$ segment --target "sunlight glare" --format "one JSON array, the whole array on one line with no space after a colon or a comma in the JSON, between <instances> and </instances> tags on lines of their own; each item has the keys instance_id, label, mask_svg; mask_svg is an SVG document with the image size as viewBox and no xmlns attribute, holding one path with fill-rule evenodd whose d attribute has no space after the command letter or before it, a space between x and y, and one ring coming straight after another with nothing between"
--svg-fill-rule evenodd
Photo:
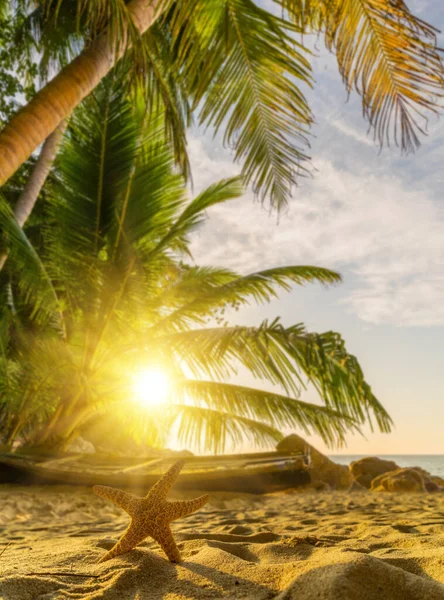
<instances>
[{"instance_id":1,"label":"sunlight glare","mask_svg":"<svg viewBox=\"0 0 444 600\"><path fill-rule=\"evenodd\" d=\"M166 373L160 369L151 368L140 370L134 377L133 390L134 396L133 398L136 403L145 408L152 408L168 403L171 390L169 380Z\"/></svg>"}]
</instances>

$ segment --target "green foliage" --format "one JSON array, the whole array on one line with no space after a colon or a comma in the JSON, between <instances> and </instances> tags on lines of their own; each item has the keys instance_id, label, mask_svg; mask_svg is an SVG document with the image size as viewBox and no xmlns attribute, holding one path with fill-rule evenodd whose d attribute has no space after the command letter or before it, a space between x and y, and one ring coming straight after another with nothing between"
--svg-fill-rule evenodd
<instances>
[{"instance_id":1,"label":"green foliage","mask_svg":"<svg viewBox=\"0 0 444 600\"><path fill-rule=\"evenodd\" d=\"M30 99L35 93L35 79L38 68L36 60L31 54L29 44L16 44L15 41L23 25L25 18L19 2L16 11L11 12L11 2L2 2L0 6L0 127L9 120L23 102Z\"/></svg>"},{"instance_id":2,"label":"green foliage","mask_svg":"<svg viewBox=\"0 0 444 600\"><path fill-rule=\"evenodd\" d=\"M270 197L273 205L282 206L288 197L297 174L305 171L307 136L312 117L302 90L311 84L311 71L307 50L296 41L297 27L261 8L250 0L194 0L186 3L177 3L166 18L174 37L177 69L185 81L201 123L213 127L215 132L224 130L224 142L235 149L235 159L243 163L243 176L261 198Z\"/></svg>"},{"instance_id":3,"label":"green foliage","mask_svg":"<svg viewBox=\"0 0 444 600\"><path fill-rule=\"evenodd\" d=\"M329 445L342 444L347 433L374 416L381 431L389 431L391 420L372 393L355 358L347 353L340 335L335 333L309 334L301 324L286 328L277 320L254 327L218 326L225 320L225 311L252 302L267 302L281 290L315 281L325 284L337 283L341 277L330 270L309 266L285 266L244 276L228 270L190 265L183 262L189 255L189 235L203 220L207 208L242 195L240 178L219 181L189 201L183 176L176 171L171 140L165 134L165 114L158 112L155 121L143 98L130 96L110 78L77 111L70 122L56 167L47 190L38 255L21 230L17 230L7 203L0 204L9 235L8 292L1 303L0 330L3 358L0 365L0 417L8 444L18 437L30 444L64 444L99 420L124 426L146 443L163 443L167 431L176 430L181 441L199 443L206 449L221 451L229 440L238 444L246 435L253 443L264 444L279 439L282 427L300 427L307 433L318 433ZM172 403L151 414L141 414L131 402L132 374L145 365L160 365L173 381ZM241 367L263 385L274 385L274 392L228 383ZM299 397L309 383L317 388L325 406L306 403ZM25 286L29 272L41 282Z\"/></svg>"},{"instance_id":4,"label":"green foliage","mask_svg":"<svg viewBox=\"0 0 444 600\"><path fill-rule=\"evenodd\" d=\"M348 92L356 92L361 96L363 112L381 145L395 143L408 152L417 147L428 116L441 108L444 70L434 28L413 14L402 0L277 0L266 10L253 0L157 0L157 21L141 36L131 19L130 6L126 0L18 0L14 3L3 3L0 12L0 118L7 119L20 102L32 95L36 86L65 65L106 31L124 56L118 67L120 75L125 74L125 85L142 82L155 121L159 112L164 112L164 128L182 174L190 176L186 145L186 132L193 119L217 133L222 131L225 144L233 149L235 158L241 165L244 182L251 185L257 196L279 209L285 205L298 178L309 171L309 134L313 118L304 94L312 83L309 51L304 45L304 33L323 33L327 47L336 54L339 70Z\"/></svg>"}]
</instances>

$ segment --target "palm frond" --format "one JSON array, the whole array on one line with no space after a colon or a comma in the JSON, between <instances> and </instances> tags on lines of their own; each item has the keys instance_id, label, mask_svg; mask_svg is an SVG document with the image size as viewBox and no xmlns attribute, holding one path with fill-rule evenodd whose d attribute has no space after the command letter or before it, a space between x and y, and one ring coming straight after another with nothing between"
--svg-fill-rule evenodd
<instances>
[{"instance_id":1,"label":"palm frond","mask_svg":"<svg viewBox=\"0 0 444 600\"><path fill-rule=\"evenodd\" d=\"M187 367L195 378L209 377L215 380L222 380L237 372L236 365L242 365L256 378L268 381L284 389L287 395L299 397L301 389L305 389L309 382L313 385L328 408L361 424L367 420L371 423L373 415L381 431L390 432L392 422L388 414L373 393L356 358L347 352L344 342L338 333L309 334L301 324L284 329L277 319L274 323L263 322L260 328L245 327L202 328L163 336L155 342L161 346L166 343Z\"/></svg>"},{"instance_id":2,"label":"palm frond","mask_svg":"<svg viewBox=\"0 0 444 600\"><path fill-rule=\"evenodd\" d=\"M240 197L243 191L242 182L240 176L222 180L210 186L198 195L195 199L190 202L170 227L168 232L146 258L148 260L172 244L173 240L176 244L179 242L178 249L185 249L189 247L189 242L186 236L202 223L204 219L205 211L212 206L233 199Z\"/></svg>"},{"instance_id":3,"label":"palm frond","mask_svg":"<svg viewBox=\"0 0 444 600\"><path fill-rule=\"evenodd\" d=\"M329 447L340 446L345 442L345 433L358 429L354 420L324 406L309 403L276 393L249 387L212 381L192 380L185 380L179 388L196 403L202 401L209 408L231 414L245 416L253 420L269 424L280 431L285 428L300 428L308 435L318 434Z\"/></svg>"},{"instance_id":4,"label":"palm frond","mask_svg":"<svg viewBox=\"0 0 444 600\"><path fill-rule=\"evenodd\" d=\"M168 349L171 354L180 358L186 366L194 378L200 379L209 377L217 381L225 380L237 372L237 367L242 364L255 378L269 382L284 389L287 394L297 397L305 386L305 382L296 368L290 352L289 343L285 344L281 338L286 335L277 318L273 323L263 322L260 327L233 326L229 327L214 327L185 330L176 333L164 335L150 342L157 347ZM305 329L301 325L299 330L302 334Z\"/></svg>"},{"instance_id":5,"label":"palm frond","mask_svg":"<svg viewBox=\"0 0 444 600\"><path fill-rule=\"evenodd\" d=\"M112 89L111 81L109 80L100 89L97 95L89 99L87 106L81 107L70 121L68 133L60 151L60 165L54 190L54 201L52 207L54 224L67 222L62 231L59 227L54 237L63 236L67 257L94 254L102 247L104 236L114 222L115 198L119 191L125 189L137 150L137 128L128 103Z\"/></svg>"},{"instance_id":6,"label":"palm frond","mask_svg":"<svg viewBox=\"0 0 444 600\"><path fill-rule=\"evenodd\" d=\"M215 453L222 453L225 449L227 442L231 442L234 446L249 442L255 446L266 446L280 441L283 437L281 432L268 424L245 417L223 412L205 407L182 404L173 404L168 411L176 417L172 428L177 430L177 437L183 443L189 446L196 447L200 450L211 451Z\"/></svg>"},{"instance_id":7,"label":"palm frond","mask_svg":"<svg viewBox=\"0 0 444 600\"><path fill-rule=\"evenodd\" d=\"M177 68L185 80L201 122L217 131L224 129L224 142L235 149L235 159L242 163L242 174L247 184L251 183L255 192L261 199L270 198L272 206L281 207L287 202L291 188L298 174L306 172L305 168L308 129L311 122L311 115L301 87L311 85L310 65L307 59L308 51L295 41L296 27L264 10L250 0L192 0L191 4L178 2L165 17L171 30L177 57Z\"/></svg>"},{"instance_id":8,"label":"palm frond","mask_svg":"<svg viewBox=\"0 0 444 600\"><path fill-rule=\"evenodd\" d=\"M159 286L155 293L145 303L144 309L150 316L150 323L157 323L172 311L177 310L185 303L192 302L200 294L205 294L210 292L213 288L221 286L237 278L237 274L230 270L220 268L191 266L183 264L177 265L170 264L163 271L163 280L165 285Z\"/></svg>"},{"instance_id":9,"label":"palm frond","mask_svg":"<svg viewBox=\"0 0 444 600\"><path fill-rule=\"evenodd\" d=\"M341 282L341 276L337 273L327 269L311 266L287 266L266 270L240 277L236 277L231 281L219 287L213 288L206 293L201 293L191 302L182 306L158 324L159 327L168 327L180 325L194 321L196 323L203 322L202 317L207 318L208 312L229 305L235 306L248 303L250 299L257 303L265 303L278 296L276 288L282 289L288 292L292 289L292 284L302 285L310 282L317 281L325 285Z\"/></svg>"},{"instance_id":10,"label":"palm frond","mask_svg":"<svg viewBox=\"0 0 444 600\"><path fill-rule=\"evenodd\" d=\"M327 47L336 53L339 69L348 91L356 90L362 97L363 112L381 145L393 142L407 152L415 150L420 145L419 134L424 133L427 115L440 111L444 80L444 68L437 42L437 29L412 14L404 0L278 0L302 28L309 27L319 31L324 31Z\"/></svg>"},{"instance_id":11,"label":"palm frond","mask_svg":"<svg viewBox=\"0 0 444 600\"><path fill-rule=\"evenodd\" d=\"M171 44L171 35L156 21L143 36L143 50L145 57L145 66L138 76L142 84L142 92L149 107L148 112L153 116L162 114L164 118L165 139L173 151L175 162L180 167L181 173L187 180L190 175L190 169L186 139L187 129L191 124L191 110L184 85L173 66L174 54ZM134 60L132 51L125 56L124 63L131 78L131 73L134 69Z\"/></svg>"},{"instance_id":12,"label":"palm frond","mask_svg":"<svg viewBox=\"0 0 444 600\"><path fill-rule=\"evenodd\" d=\"M301 337L300 331L295 331L293 336L290 332L290 340L295 358L299 364L328 406L344 414L348 414L362 423L367 419L373 430L372 419L373 415L381 431L389 432L392 424L391 418L375 396L370 386L366 381L361 367L355 356L348 353L343 339L337 332L330 331L320 334L309 334L305 332Z\"/></svg>"},{"instance_id":13,"label":"palm frond","mask_svg":"<svg viewBox=\"0 0 444 600\"><path fill-rule=\"evenodd\" d=\"M2 225L2 238L3 252L7 251L9 255L8 269L18 276L21 288L24 294L24 300L32 309L33 316L38 320L63 328L63 324L59 309L57 295L47 272L38 255L24 232L17 222L12 210L0 194L0 217Z\"/></svg>"}]
</instances>

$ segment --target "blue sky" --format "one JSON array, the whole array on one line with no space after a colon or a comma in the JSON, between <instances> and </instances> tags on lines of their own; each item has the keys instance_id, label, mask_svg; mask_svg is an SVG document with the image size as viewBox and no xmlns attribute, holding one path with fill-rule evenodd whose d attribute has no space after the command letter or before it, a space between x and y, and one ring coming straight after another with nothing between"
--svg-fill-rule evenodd
<instances>
[{"instance_id":1,"label":"blue sky","mask_svg":"<svg viewBox=\"0 0 444 600\"><path fill-rule=\"evenodd\" d=\"M432 117L428 125L429 134L416 154L402 157L397 149L385 149L380 153L362 117L359 98L353 96L348 100L333 58L318 41L313 66L317 86L309 95L315 116L311 153L315 170L313 178L301 180L286 211L278 218L256 203L249 192L240 200L209 210L206 224L194 235L192 248L196 263L227 266L244 273L285 264L312 264L339 270L345 282L337 288L325 289L318 286L299 288L264 307L250 307L235 318L242 323L257 323L268 317L281 316L285 325L303 321L311 331L333 329L342 333L350 351L357 355L375 392L395 421L395 429L390 436L366 431L366 437L352 436L344 453L440 453L444 454L444 205L443 201L444 121ZM195 192L218 179L239 173L228 151L208 134L196 130L190 140ZM440 8L440 0L418 1L408 4L422 17L438 27L444 26L444 9ZM310 442L325 450L321 441L313 436ZM311 401L315 397L309 392L305 397Z\"/></svg>"}]
</instances>

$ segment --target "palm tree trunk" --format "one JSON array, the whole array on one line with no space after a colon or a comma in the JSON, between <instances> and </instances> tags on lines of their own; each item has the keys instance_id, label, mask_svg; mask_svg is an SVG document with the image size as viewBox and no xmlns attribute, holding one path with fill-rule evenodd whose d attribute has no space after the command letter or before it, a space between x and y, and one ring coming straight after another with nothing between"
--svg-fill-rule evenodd
<instances>
[{"instance_id":1,"label":"palm tree trunk","mask_svg":"<svg viewBox=\"0 0 444 600\"><path fill-rule=\"evenodd\" d=\"M16 114L0 133L0 188L42 142L43 143L60 124L85 97L90 94L121 57L126 47L125 40L117 45L111 37L111 33L107 32L102 35L68 65L59 72L44 88L37 93L31 101ZM128 11L139 33L143 34L152 24L161 12L156 10L156 0L132 0L128 5Z\"/></svg>"},{"instance_id":2,"label":"palm tree trunk","mask_svg":"<svg viewBox=\"0 0 444 600\"><path fill-rule=\"evenodd\" d=\"M22 227L29 216L36 202L40 192L52 167L59 145L66 127L66 121L63 121L56 129L46 140L42 147L41 151L27 183L14 208L14 214L19 225ZM1 271L7 258L7 253L0 255L0 271Z\"/></svg>"}]
</instances>

